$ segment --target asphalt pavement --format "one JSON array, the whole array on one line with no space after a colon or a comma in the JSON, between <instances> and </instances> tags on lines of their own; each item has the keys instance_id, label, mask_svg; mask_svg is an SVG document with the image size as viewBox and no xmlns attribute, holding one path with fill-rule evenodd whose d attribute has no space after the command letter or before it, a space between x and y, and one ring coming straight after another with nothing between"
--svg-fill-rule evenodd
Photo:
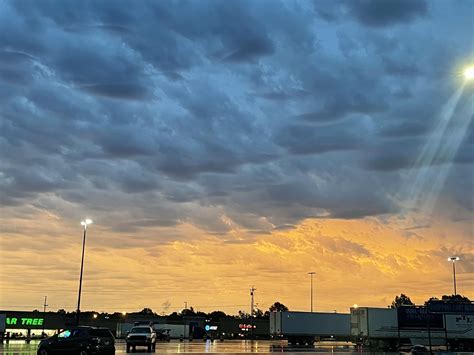
<instances>
[{"instance_id":1,"label":"asphalt pavement","mask_svg":"<svg viewBox=\"0 0 474 355\"><path fill-rule=\"evenodd\" d=\"M195 354L207 354L211 353L220 354L231 354L254 353L268 354L270 353L283 352L289 355L294 354L321 352L330 352L334 354L338 353L347 355L351 353L358 354L357 352L353 352L353 348L346 345L328 346L317 346L314 348L289 348L286 341L258 341L232 340L218 341L220 340L211 341L195 340L191 342L187 341L182 342L173 340L170 342L161 342L157 343L155 354L184 354L188 353ZM36 354L38 342L34 341L26 345L24 341L13 341L8 344L0 345L0 354L16 355L17 354ZM126 354L125 343L119 339L116 343L116 354ZM137 353L147 353L146 348L137 349Z\"/></svg>"}]
</instances>

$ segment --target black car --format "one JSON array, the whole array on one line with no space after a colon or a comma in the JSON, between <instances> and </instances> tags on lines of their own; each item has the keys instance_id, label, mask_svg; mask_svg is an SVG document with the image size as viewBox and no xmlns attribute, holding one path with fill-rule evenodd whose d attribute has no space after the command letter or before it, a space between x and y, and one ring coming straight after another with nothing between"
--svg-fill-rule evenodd
<instances>
[{"instance_id":1,"label":"black car","mask_svg":"<svg viewBox=\"0 0 474 355\"><path fill-rule=\"evenodd\" d=\"M62 330L61 332L40 342L37 353L38 355L57 354L78 354L82 355L97 354L115 354L115 340L109 329L94 327L81 326Z\"/></svg>"}]
</instances>

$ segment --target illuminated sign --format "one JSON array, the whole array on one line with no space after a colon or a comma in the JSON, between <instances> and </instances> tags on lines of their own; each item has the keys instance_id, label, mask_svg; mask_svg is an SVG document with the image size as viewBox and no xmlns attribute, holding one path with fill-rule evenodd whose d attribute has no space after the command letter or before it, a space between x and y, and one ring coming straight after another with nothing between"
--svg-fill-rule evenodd
<instances>
[{"instance_id":1,"label":"illuminated sign","mask_svg":"<svg viewBox=\"0 0 474 355\"><path fill-rule=\"evenodd\" d=\"M10 325L21 326L19 325L25 326L29 326L27 325L34 326L40 326L44 325L44 318L32 318L26 317L22 318L12 317L6 317L6 325Z\"/></svg>"},{"instance_id":2,"label":"illuminated sign","mask_svg":"<svg viewBox=\"0 0 474 355\"><path fill-rule=\"evenodd\" d=\"M253 327L255 329L256 329L256 325L253 325L253 326L250 324L239 324L239 328L245 330L251 329Z\"/></svg>"},{"instance_id":3,"label":"illuminated sign","mask_svg":"<svg viewBox=\"0 0 474 355\"><path fill-rule=\"evenodd\" d=\"M218 326L214 325L206 325L205 328L206 331L210 331L211 330L216 331L218 328Z\"/></svg>"}]
</instances>

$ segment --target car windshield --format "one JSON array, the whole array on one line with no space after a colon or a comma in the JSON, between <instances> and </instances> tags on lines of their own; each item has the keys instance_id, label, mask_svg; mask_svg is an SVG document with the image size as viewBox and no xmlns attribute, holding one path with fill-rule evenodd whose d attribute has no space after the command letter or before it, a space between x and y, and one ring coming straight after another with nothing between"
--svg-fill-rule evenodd
<instances>
[{"instance_id":1,"label":"car windshield","mask_svg":"<svg viewBox=\"0 0 474 355\"><path fill-rule=\"evenodd\" d=\"M138 327L136 328L132 328L131 332L129 333L151 333L151 332L150 328L146 327Z\"/></svg>"}]
</instances>

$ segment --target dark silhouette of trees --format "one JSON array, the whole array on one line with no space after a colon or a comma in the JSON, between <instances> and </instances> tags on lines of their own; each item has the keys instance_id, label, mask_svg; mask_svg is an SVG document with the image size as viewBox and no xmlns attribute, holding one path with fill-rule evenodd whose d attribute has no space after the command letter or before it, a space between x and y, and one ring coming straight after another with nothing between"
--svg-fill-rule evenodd
<instances>
[{"instance_id":1,"label":"dark silhouette of trees","mask_svg":"<svg viewBox=\"0 0 474 355\"><path fill-rule=\"evenodd\" d=\"M239 310L238 313L239 314L235 317L238 319L245 319L250 318L250 314L242 310Z\"/></svg>"},{"instance_id":2,"label":"dark silhouette of trees","mask_svg":"<svg viewBox=\"0 0 474 355\"><path fill-rule=\"evenodd\" d=\"M207 317L211 320L213 321L217 321L222 318L227 318L228 316L225 312L221 311L212 311L214 312L210 312Z\"/></svg>"},{"instance_id":3,"label":"dark silhouette of trees","mask_svg":"<svg viewBox=\"0 0 474 355\"><path fill-rule=\"evenodd\" d=\"M282 312L290 310L283 304L279 302L275 302L274 304L270 306L269 311L272 312Z\"/></svg>"},{"instance_id":4,"label":"dark silhouette of trees","mask_svg":"<svg viewBox=\"0 0 474 355\"><path fill-rule=\"evenodd\" d=\"M443 295L441 299L441 300L436 297L432 297L424 303L426 304L432 301L443 301L449 303L470 303L472 302L468 297L457 294L458 295Z\"/></svg>"},{"instance_id":5,"label":"dark silhouette of trees","mask_svg":"<svg viewBox=\"0 0 474 355\"><path fill-rule=\"evenodd\" d=\"M264 319L265 317L264 313L261 309L257 308L256 308L254 312L254 317L257 319Z\"/></svg>"},{"instance_id":6,"label":"dark silhouette of trees","mask_svg":"<svg viewBox=\"0 0 474 355\"><path fill-rule=\"evenodd\" d=\"M152 311L153 310L149 308L145 308L139 312L138 313L138 314L145 315L154 315L156 314Z\"/></svg>"},{"instance_id":7,"label":"dark silhouette of trees","mask_svg":"<svg viewBox=\"0 0 474 355\"><path fill-rule=\"evenodd\" d=\"M396 296L390 307L391 308L397 308L401 306L411 306L415 305L407 295L403 294L399 295L401 296Z\"/></svg>"},{"instance_id":8,"label":"dark silhouette of trees","mask_svg":"<svg viewBox=\"0 0 474 355\"><path fill-rule=\"evenodd\" d=\"M184 317L195 317L196 315L195 311L194 311L193 307L188 308L190 309L184 309L181 311L181 315Z\"/></svg>"}]
</instances>

